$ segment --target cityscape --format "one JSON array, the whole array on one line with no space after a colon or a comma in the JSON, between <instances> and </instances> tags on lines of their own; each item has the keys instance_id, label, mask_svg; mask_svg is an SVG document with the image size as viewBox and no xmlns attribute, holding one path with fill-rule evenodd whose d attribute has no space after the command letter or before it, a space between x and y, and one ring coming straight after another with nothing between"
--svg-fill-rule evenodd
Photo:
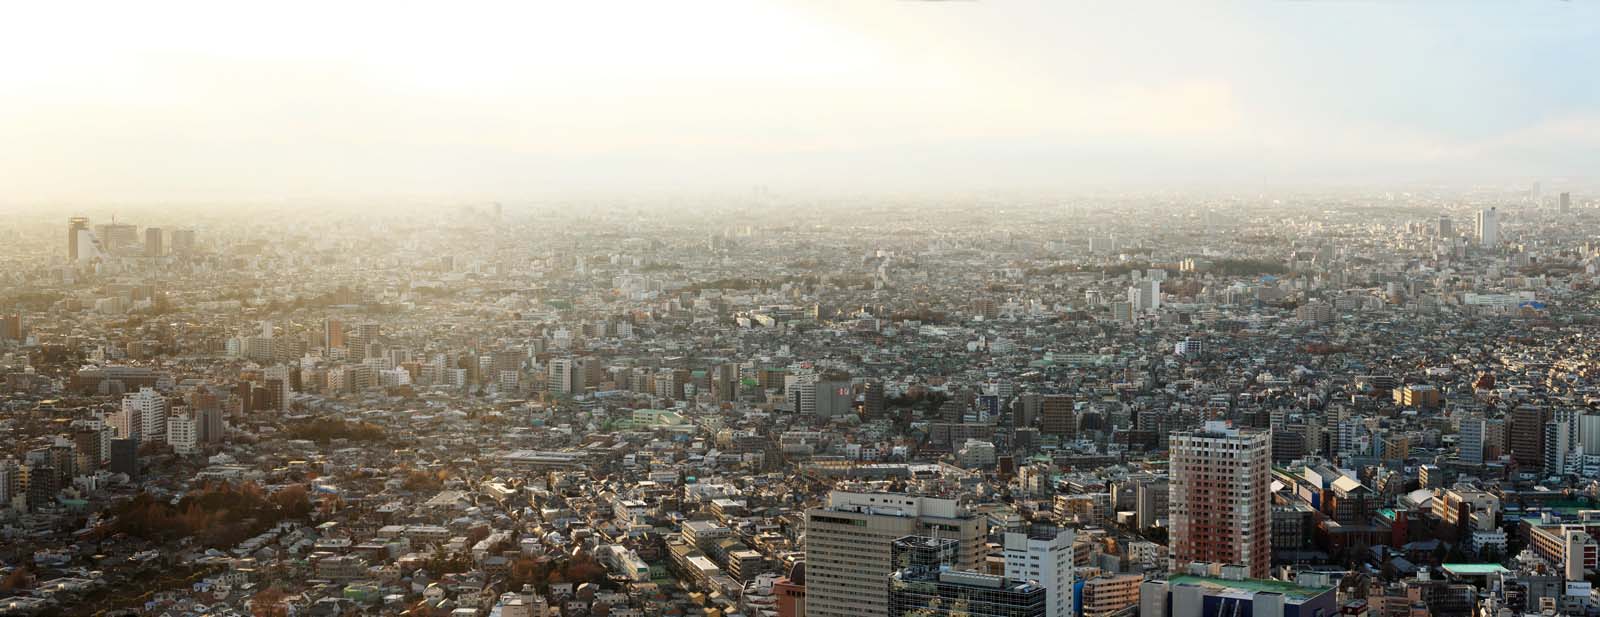
<instances>
[{"instance_id":1,"label":"cityscape","mask_svg":"<svg viewBox=\"0 0 1600 617\"><path fill-rule=\"evenodd\" d=\"M1110 154L1075 171L1053 141L909 160L887 129L921 139L918 112L955 125L972 120L931 103L921 112L836 106L795 121L859 131L868 154L815 164L831 138L768 152L783 120L734 145L715 131L681 147L716 152L698 164L676 155L579 151L593 122L646 126L655 107L713 100L717 89L645 90L624 106L539 108L574 127L557 152L478 150L485 135L515 128L481 109L420 129L409 146L341 126L340 79L297 94L295 76L338 56L309 33L311 52L277 68L285 86L249 90L286 108L316 100L312 115L200 117L157 142L101 123L161 103L106 89L106 109L76 132L54 133L37 91L0 106L36 115L0 126L0 171L18 171L0 212L0 615L336 617L1502 617L1600 615L1600 190L1592 175L1600 139L1585 127L1559 123L1565 163L1525 140L1414 159L1406 169L1349 156L1305 144L1305 163L1213 156L1173 124L1138 138L1152 165ZM765 0L647 13L689 36L700 16L751 19L747 42L758 61L844 16L910 20L880 37L887 49L952 34L944 61L983 63L989 50L1032 49L1032 19L1130 20L1080 4L907 3L817 7ZM1593 8L1551 2L1505 18L1509 33L1482 51L1595 52ZM1164 18L1151 27L1198 37L1268 15L1307 27L1330 15L1374 15L1375 6L1311 2L1228 8L1192 32ZM637 56L542 59L637 85L695 64L674 47L657 66ZM129 176L99 148L20 155L30 135L137 150L150 173ZM242 39L223 37L139 68L224 59L255 83ZM309 155L293 163L250 149L208 150L256 122ZM824 80L842 94L864 85L819 67L794 63L756 72ZM998 122L1028 95L969 85ZM600 33L592 7L544 8L555 23ZM853 60L905 78L921 66L882 50ZM821 37L795 54L865 53L847 38ZM423 74L409 54L350 79ZM531 97L447 80L448 96ZM746 86L730 49L699 59ZM1580 115L1600 108L1600 94L1561 90ZM143 38L98 43L107 54L156 49ZM1247 169L1202 181L1161 175L1169 167L1211 176L1211 166ZM398 151L346 164L351 143ZM1471 28L1494 29L1493 8L1470 7ZM592 163L616 174L600 186L573 170ZM655 177L700 164L704 173L676 185ZM407 28L432 27L429 14L398 7ZM438 174L367 169L437 162ZM1471 63L1465 50L1428 65L1452 70ZM1108 60L1137 80L1142 55ZM767 176L749 170L783 159L794 168ZM424 137L441 126L461 131L458 142ZM119 71L79 65L86 83ZM1015 25L1018 41L977 39ZM1445 8L1404 6L1386 20ZM1565 22L1553 39L1528 25ZM879 85L909 97L917 81ZM587 83L558 74L551 91ZM1469 101L1451 117L1491 112ZM1394 98L1425 87L1390 82ZM1280 135L1247 123L1227 131Z\"/></svg>"}]
</instances>

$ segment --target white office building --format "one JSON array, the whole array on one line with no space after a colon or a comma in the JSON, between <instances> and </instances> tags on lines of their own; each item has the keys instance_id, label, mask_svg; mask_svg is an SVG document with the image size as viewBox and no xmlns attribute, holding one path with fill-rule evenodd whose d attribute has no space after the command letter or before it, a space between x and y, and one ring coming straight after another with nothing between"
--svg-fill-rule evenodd
<instances>
[{"instance_id":1,"label":"white office building","mask_svg":"<svg viewBox=\"0 0 1600 617\"><path fill-rule=\"evenodd\" d=\"M1032 536L1022 533L1006 533L1004 540L1004 574L1009 579L1033 581L1046 589L1046 617L1070 617L1073 613L1073 570L1074 566L1073 547L1076 535L1069 529L1062 529L1048 537Z\"/></svg>"},{"instance_id":2,"label":"white office building","mask_svg":"<svg viewBox=\"0 0 1600 617\"><path fill-rule=\"evenodd\" d=\"M1479 211L1476 218L1476 237L1481 246L1494 246L1500 244L1500 234L1497 208L1491 207Z\"/></svg>"}]
</instances>

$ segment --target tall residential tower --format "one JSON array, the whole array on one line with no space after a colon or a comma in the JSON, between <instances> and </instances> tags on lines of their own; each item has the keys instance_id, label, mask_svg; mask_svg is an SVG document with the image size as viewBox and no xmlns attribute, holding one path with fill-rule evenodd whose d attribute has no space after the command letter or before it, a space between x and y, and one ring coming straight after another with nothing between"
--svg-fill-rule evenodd
<instances>
[{"instance_id":1,"label":"tall residential tower","mask_svg":"<svg viewBox=\"0 0 1600 617\"><path fill-rule=\"evenodd\" d=\"M1230 428L1225 422L1208 421L1202 429L1173 433L1170 439L1170 470L1171 570L1179 571L1190 563L1201 562L1244 566L1250 578L1268 578L1271 557L1270 433Z\"/></svg>"}]
</instances>

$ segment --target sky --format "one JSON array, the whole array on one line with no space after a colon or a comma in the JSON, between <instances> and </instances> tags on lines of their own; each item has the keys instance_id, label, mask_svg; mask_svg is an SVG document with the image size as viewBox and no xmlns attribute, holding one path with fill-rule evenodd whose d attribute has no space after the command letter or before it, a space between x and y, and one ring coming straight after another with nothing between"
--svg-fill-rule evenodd
<instances>
[{"instance_id":1,"label":"sky","mask_svg":"<svg viewBox=\"0 0 1600 617\"><path fill-rule=\"evenodd\" d=\"M140 2L36 2L11 5L0 23L0 205L460 202L707 193L743 195L758 187L781 194L938 194L944 191L1051 192L1106 188L1159 190L1204 187L1543 184L1584 188L1600 179L1600 2L1362 2L1335 0L1264 2L1163 2L824 0L434 2L367 1L251 3L155 0Z\"/></svg>"}]
</instances>

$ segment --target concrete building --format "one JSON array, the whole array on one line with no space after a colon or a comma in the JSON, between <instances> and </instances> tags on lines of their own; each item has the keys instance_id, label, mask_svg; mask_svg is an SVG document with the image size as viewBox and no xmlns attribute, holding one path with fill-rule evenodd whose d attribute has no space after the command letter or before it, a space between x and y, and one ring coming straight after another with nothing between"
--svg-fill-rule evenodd
<instances>
[{"instance_id":1,"label":"concrete building","mask_svg":"<svg viewBox=\"0 0 1600 617\"><path fill-rule=\"evenodd\" d=\"M1548 410L1524 404L1513 410L1510 415L1507 430L1507 444L1509 453L1520 470L1535 472L1542 472L1545 461L1545 426L1550 418Z\"/></svg>"},{"instance_id":2,"label":"concrete building","mask_svg":"<svg viewBox=\"0 0 1600 617\"><path fill-rule=\"evenodd\" d=\"M895 540L910 535L952 539L959 543L959 553L954 567L964 570L980 571L986 554L987 518L978 516L952 499L925 497L891 493L864 493L833 491L826 506L807 510L804 547L806 552L806 616L811 617L884 617L888 615L888 594L885 582L892 569L890 547Z\"/></svg>"},{"instance_id":3,"label":"concrete building","mask_svg":"<svg viewBox=\"0 0 1600 617\"><path fill-rule=\"evenodd\" d=\"M144 253L146 257L159 257L165 254L162 229L157 227L150 227L145 229Z\"/></svg>"},{"instance_id":4,"label":"concrete building","mask_svg":"<svg viewBox=\"0 0 1600 617\"><path fill-rule=\"evenodd\" d=\"M1487 428L1486 421L1480 416L1470 415L1460 421L1457 438L1458 459L1461 463L1473 465L1481 465L1484 461L1484 444Z\"/></svg>"},{"instance_id":5,"label":"concrete building","mask_svg":"<svg viewBox=\"0 0 1600 617\"><path fill-rule=\"evenodd\" d=\"M1004 573L1007 578L1032 581L1044 587L1046 594L1046 616L1051 617L1069 617L1073 611L1073 546L1076 536L1070 528L1041 534L1007 533L1004 538Z\"/></svg>"},{"instance_id":6,"label":"concrete building","mask_svg":"<svg viewBox=\"0 0 1600 617\"><path fill-rule=\"evenodd\" d=\"M196 452L199 441L197 424L188 413L178 413L168 416L166 430L166 441L173 448L174 452L180 455L187 455Z\"/></svg>"},{"instance_id":7,"label":"concrete building","mask_svg":"<svg viewBox=\"0 0 1600 617\"><path fill-rule=\"evenodd\" d=\"M1067 395L1047 395L1042 397L1040 405L1041 427L1041 433L1047 435L1057 435L1066 440L1076 439L1077 420L1074 399Z\"/></svg>"},{"instance_id":8,"label":"concrete building","mask_svg":"<svg viewBox=\"0 0 1600 617\"><path fill-rule=\"evenodd\" d=\"M1032 583L984 573L922 567L899 570L889 576L889 615L915 615L921 617L1045 617L1045 588Z\"/></svg>"},{"instance_id":9,"label":"concrete building","mask_svg":"<svg viewBox=\"0 0 1600 617\"><path fill-rule=\"evenodd\" d=\"M127 438L119 438L111 441L110 456L110 472L125 474L134 479L139 477L138 449L139 445L137 439Z\"/></svg>"},{"instance_id":10,"label":"concrete building","mask_svg":"<svg viewBox=\"0 0 1600 617\"><path fill-rule=\"evenodd\" d=\"M1140 600L1141 585L1144 579L1140 574L1123 574L1121 575L1102 575L1088 579L1083 583L1081 596L1082 600L1081 613L1084 617L1109 617L1138 604Z\"/></svg>"},{"instance_id":11,"label":"concrete building","mask_svg":"<svg viewBox=\"0 0 1600 617\"><path fill-rule=\"evenodd\" d=\"M1477 212L1475 223L1475 235L1480 246L1490 247L1498 245L1500 241L1500 234L1497 208L1490 207Z\"/></svg>"},{"instance_id":12,"label":"concrete building","mask_svg":"<svg viewBox=\"0 0 1600 617\"><path fill-rule=\"evenodd\" d=\"M1302 586L1295 583L1266 579L1252 579L1241 576L1239 572L1227 572L1221 577L1186 575L1175 575L1166 580L1148 581L1141 585L1139 617L1306 617L1329 616L1340 613L1336 586Z\"/></svg>"},{"instance_id":13,"label":"concrete building","mask_svg":"<svg viewBox=\"0 0 1600 617\"><path fill-rule=\"evenodd\" d=\"M1143 280L1128 288L1128 302L1131 306L1133 311L1140 312L1150 312L1158 310L1161 305L1161 281L1152 279Z\"/></svg>"},{"instance_id":14,"label":"concrete building","mask_svg":"<svg viewBox=\"0 0 1600 617\"><path fill-rule=\"evenodd\" d=\"M165 398L152 388L146 387L124 397L121 411L113 417L112 425L118 430L118 437L136 439L143 443L163 441L166 426L167 402Z\"/></svg>"},{"instance_id":15,"label":"concrete building","mask_svg":"<svg viewBox=\"0 0 1600 617\"><path fill-rule=\"evenodd\" d=\"M1267 578L1271 555L1270 433L1230 428L1225 422L1209 421L1202 429L1173 433L1170 444L1170 470L1171 568L1176 572L1194 562L1213 562L1242 565L1251 577Z\"/></svg>"}]
</instances>

